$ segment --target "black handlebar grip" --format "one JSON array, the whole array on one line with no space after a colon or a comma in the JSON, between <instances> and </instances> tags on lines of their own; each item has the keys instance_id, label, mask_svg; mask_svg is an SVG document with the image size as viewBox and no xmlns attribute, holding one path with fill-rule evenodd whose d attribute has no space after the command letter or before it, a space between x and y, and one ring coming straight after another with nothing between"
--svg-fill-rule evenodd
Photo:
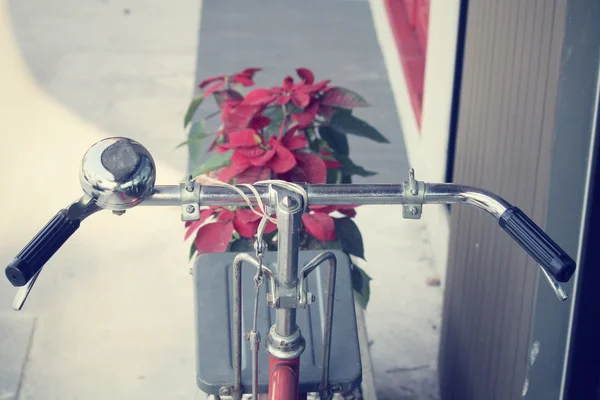
<instances>
[{"instance_id":1,"label":"black handlebar grip","mask_svg":"<svg viewBox=\"0 0 600 400\"><path fill-rule=\"evenodd\" d=\"M502 214L499 219L499 224L520 246L555 278L558 282L567 282L576 270L576 262L565 252L538 226L523 212L518 207L511 207Z\"/></svg>"},{"instance_id":2,"label":"black handlebar grip","mask_svg":"<svg viewBox=\"0 0 600 400\"><path fill-rule=\"evenodd\" d=\"M49 223L34 237L5 269L6 275L13 286L24 286L44 265L79 227L80 221L67 218L67 210L63 209L57 213Z\"/></svg>"}]
</instances>

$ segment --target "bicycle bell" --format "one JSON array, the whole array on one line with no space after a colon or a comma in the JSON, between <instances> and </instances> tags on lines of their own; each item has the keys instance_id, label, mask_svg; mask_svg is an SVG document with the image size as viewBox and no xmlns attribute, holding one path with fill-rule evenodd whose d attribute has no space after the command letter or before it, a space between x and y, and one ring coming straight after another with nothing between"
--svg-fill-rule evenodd
<instances>
[{"instance_id":1,"label":"bicycle bell","mask_svg":"<svg viewBox=\"0 0 600 400\"><path fill-rule=\"evenodd\" d=\"M137 205L152 193L155 181L155 164L151 155L139 142L123 137L114 137L101 140L92 146L86 153L82 159L80 173L80 183L84 192L95 200L99 207L115 211L123 211Z\"/></svg>"}]
</instances>

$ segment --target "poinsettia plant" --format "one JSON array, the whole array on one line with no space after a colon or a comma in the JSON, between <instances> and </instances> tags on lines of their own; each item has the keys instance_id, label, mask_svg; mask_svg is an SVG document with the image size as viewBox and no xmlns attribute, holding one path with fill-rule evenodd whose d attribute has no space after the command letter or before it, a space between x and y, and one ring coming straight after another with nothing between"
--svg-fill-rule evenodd
<instances>
[{"instance_id":1,"label":"poinsettia plant","mask_svg":"<svg viewBox=\"0 0 600 400\"><path fill-rule=\"evenodd\" d=\"M350 148L347 135L355 135L382 143L389 141L375 128L352 114L355 108L369 106L363 97L351 90L330 84L329 80L316 81L313 72L303 67L296 70L298 78L286 76L280 85L269 88L252 88L245 94L241 91L254 86L254 76L261 68L248 68L240 72L207 78L199 84L200 92L192 99L185 116L184 127L190 126L187 140L179 146L187 145L192 163L198 165L192 172L193 178L206 176L231 184L252 183L267 179L273 179L314 184L333 183L351 183L353 176L372 176L376 173L355 164L349 157ZM248 251L253 249L254 239L261 217L247 207L204 207L200 212L200 220L186 224L185 239L194 238L191 244L190 259L196 254L231 251ZM306 249L341 249L348 254L364 259L364 249L360 231L352 219L356 214L356 206L312 206L302 217L301 246ZM365 307L368 300L370 277L359 267L353 265L353 281L359 301ZM212 96L218 109L204 118L192 121L200 105ZM277 249L277 226L270 221L266 226L264 238L270 250ZM198 150L197 143L211 137L208 156ZM207 120L220 115L220 124L211 133L207 128Z\"/></svg>"}]
</instances>

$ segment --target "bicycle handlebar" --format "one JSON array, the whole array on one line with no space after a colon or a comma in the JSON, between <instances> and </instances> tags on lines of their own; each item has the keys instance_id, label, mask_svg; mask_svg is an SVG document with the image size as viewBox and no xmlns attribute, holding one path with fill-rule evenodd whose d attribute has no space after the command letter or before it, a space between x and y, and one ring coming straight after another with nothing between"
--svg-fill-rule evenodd
<instances>
[{"instance_id":1,"label":"bicycle handlebar","mask_svg":"<svg viewBox=\"0 0 600 400\"><path fill-rule=\"evenodd\" d=\"M374 205L449 204L462 203L474 206L487 212L498 220L501 227L553 276L560 282L567 282L575 271L575 262L548 236L530 219L520 210L492 193L472 187L450 184L437 184L423 183L424 192L421 201L415 203L405 195L405 184L372 184L304 185L307 192L309 205ZM23 286L76 230L79 225L79 220L71 220L66 217L66 210L62 210L19 254L7 268L7 277L14 286ZM210 185L201 185L198 206L237 206L247 204L238 193L225 187ZM182 204L180 186L155 186L153 192L139 205L148 206L178 206ZM263 185L255 187L264 203L271 205L269 186ZM256 200L249 189L243 186L238 186L256 204Z\"/></svg>"},{"instance_id":2,"label":"bicycle handlebar","mask_svg":"<svg viewBox=\"0 0 600 400\"><path fill-rule=\"evenodd\" d=\"M498 220L501 227L532 257L554 277L560 282L568 282L575 270L575 262L538 226L522 211L491 192L472 187L453 184L438 184L424 183L423 201L415 204L405 192L406 183L402 184L343 184L305 185L309 205L384 205L399 204L403 205L418 204L449 204L464 203L478 208L487 212ZM200 204L210 206L233 206L246 204L244 199L237 193L227 188L209 185L202 185L199 194ZM153 194L140 205L179 205L181 201L179 186L157 186ZM260 186L256 188L264 203L269 204L270 198L268 186ZM250 190L243 186L238 186L254 203L257 203Z\"/></svg>"},{"instance_id":3,"label":"bicycle handlebar","mask_svg":"<svg viewBox=\"0 0 600 400\"><path fill-rule=\"evenodd\" d=\"M565 252L538 226L524 213L518 207L511 207L500 216L499 223L502 228L532 257L554 277L558 282L567 282L571 277L575 271L576 266L574 260Z\"/></svg>"},{"instance_id":4,"label":"bicycle handlebar","mask_svg":"<svg viewBox=\"0 0 600 400\"><path fill-rule=\"evenodd\" d=\"M81 182L86 195L66 209L59 212L16 257L6 269L7 278L15 286L24 286L36 275L47 261L76 230L81 220L101 209L109 209L118 214L136 205L155 206L182 206L182 220L190 221L199 218L198 211L200 206L234 206L245 205L246 201L239 193L226 187L210 185L198 185L191 181L177 185L164 186L154 185L154 163L149 153L138 142L122 138L110 138L96 144L86 154L82 163ZM423 204L449 204L462 203L474 206L487 212L497 219L501 227L551 275L560 282L568 282L575 270L575 262L540 228L520 210L493 193L481 189L461 185L417 182L411 169L409 180L399 184L301 184L307 194L308 205L404 205L403 218L415 219L420 218ZM268 184L259 184L255 187L264 205L276 206L277 196ZM257 201L248 187L238 186L255 205ZM123 173L118 176L113 171L116 164Z\"/></svg>"}]
</instances>

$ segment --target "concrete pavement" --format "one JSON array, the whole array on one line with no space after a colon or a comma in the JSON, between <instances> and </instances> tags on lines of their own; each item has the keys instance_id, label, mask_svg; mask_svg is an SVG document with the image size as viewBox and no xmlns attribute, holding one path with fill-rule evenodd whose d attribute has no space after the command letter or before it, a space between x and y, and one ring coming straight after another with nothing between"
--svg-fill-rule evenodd
<instances>
[{"instance_id":1,"label":"concrete pavement","mask_svg":"<svg viewBox=\"0 0 600 400\"><path fill-rule=\"evenodd\" d=\"M105 212L90 218L45 268L23 312L18 314L10 310L13 289L4 279L0 280L0 324L6 334L1 344L2 372L11 362L14 372L0 375L1 399L12 399L19 389L19 399L89 399L112 398L191 399L195 393L193 334L192 285L187 268L187 245L182 242L182 227L177 209L150 209L138 208L119 218ZM121 48L98 44L107 26L118 27L116 21L102 20L102 12L91 10L97 4L68 2L38 3L39 9L30 4L13 3L9 14L8 4L2 3L2 91L5 95L0 106L3 144L0 148L1 185L3 192L0 202L2 208L0 258L5 264L56 212L81 194L78 182L78 165L85 150L96 141L106 136L125 135L140 139L157 157L158 182L178 182L186 159L184 155L170 152L182 135L181 120L193 80L193 54L186 49L178 57L171 48L168 54L141 48L141 37L127 48L124 33L116 36ZM188 2L169 23L177 30L189 27L190 47L194 49L199 3ZM128 26L138 33L156 26L157 16L144 15L142 1L128 3L132 11L141 14L139 26ZM45 54L49 57L30 64L21 56L23 39L30 45L40 42L38 58ZM160 90L150 93L143 88L154 87L154 80L173 78L167 85L178 94L169 99L168 91ZM170 137L159 145L152 135L141 137L146 130ZM22 359L17 353L30 346L25 367L16 364ZM74 46L61 57L59 45L71 42ZM27 330L35 319L35 332L31 341ZM121 7L114 7L115 19L123 16ZM13 29L13 24L25 22L31 27ZM175 168L163 159L170 158L181 163ZM82 48L83 36L87 36L89 46ZM32 69L39 69L41 75L29 74ZM93 119L97 112L103 124ZM155 6L151 13L161 13ZM13 37L20 30L20 38Z\"/></svg>"},{"instance_id":2,"label":"concrete pavement","mask_svg":"<svg viewBox=\"0 0 600 400\"><path fill-rule=\"evenodd\" d=\"M158 1L130 0L126 6L109 1L81 2L62 0L49 3L39 1L0 3L0 46L3 56L1 80L0 127L3 131L0 158L3 217L0 221L0 260L7 263L56 211L80 195L77 166L87 147L105 136L125 135L141 141L156 157L159 183L177 183L186 169L186 154L171 151L184 134L180 124L193 88L200 4L196 1L179 2L177 7ZM22 313L11 311L13 288L0 278L0 399L164 399L195 398L192 290L187 264L187 244L183 243L178 210L137 208L120 217L105 213L91 217L47 265ZM425 286L425 279L435 272L422 221L402 221L399 208L364 207L356 218L364 237L368 264L364 266L374 278L367 318L379 399L435 399L435 364L441 289Z\"/></svg>"}]
</instances>

